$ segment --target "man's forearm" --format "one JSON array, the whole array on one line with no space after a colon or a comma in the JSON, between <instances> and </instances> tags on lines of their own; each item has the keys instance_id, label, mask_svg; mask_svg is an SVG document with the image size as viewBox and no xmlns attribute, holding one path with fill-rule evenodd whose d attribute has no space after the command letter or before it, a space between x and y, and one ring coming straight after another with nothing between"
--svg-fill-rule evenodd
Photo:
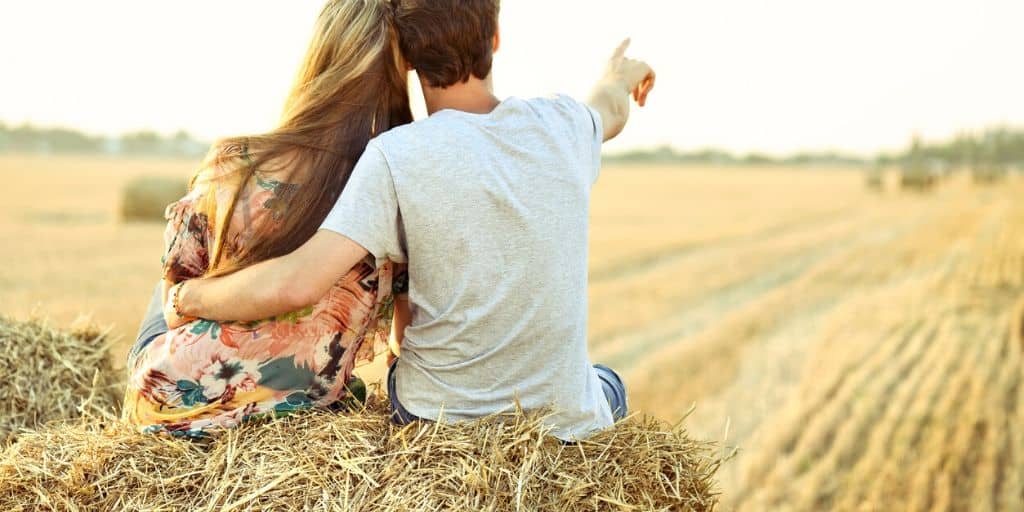
<instances>
[{"instance_id":1,"label":"man's forearm","mask_svg":"<svg viewBox=\"0 0 1024 512\"><path fill-rule=\"evenodd\" d=\"M274 263L275 259L249 267L246 271L221 277L188 281L178 292L178 310L185 316L221 321L250 321L259 320L290 312L305 306L297 295L290 294L287 275L283 275Z\"/></svg>"},{"instance_id":2,"label":"man's forearm","mask_svg":"<svg viewBox=\"0 0 1024 512\"><path fill-rule=\"evenodd\" d=\"M588 103L592 107L602 116L603 134L603 140L608 141L620 134L627 123L630 111L629 96L630 92L626 84L620 80L612 79L605 79L598 83L594 90Z\"/></svg>"},{"instance_id":3,"label":"man's forearm","mask_svg":"<svg viewBox=\"0 0 1024 512\"><path fill-rule=\"evenodd\" d=\"M178 291L178 311L180 315L222 321L251 321L260 320L291 312L313 304L324 296L336 282L367 254L366 250L342 235L321 230L302 246L291 254L259 263L223 277L187 281Z\"/></svg>"}]
</instances>

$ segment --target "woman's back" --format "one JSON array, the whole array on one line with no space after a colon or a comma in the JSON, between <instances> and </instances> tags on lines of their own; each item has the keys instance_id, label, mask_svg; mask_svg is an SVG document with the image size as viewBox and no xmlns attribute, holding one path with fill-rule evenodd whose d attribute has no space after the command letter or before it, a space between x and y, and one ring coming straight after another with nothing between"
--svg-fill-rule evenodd
<instances>
[{"instance_id":1,"label":"woman's back","mask_svg":"<svg viewBox=\"0 0 1024 512\"><path fill-rule=\"evenodd\" d=\"M181 435L200 435L211 427L230 427L251 416L288 412L298 408L332 405L344 398L357 360L369 360L386 345L392 310L393 265L389 263L377 268L369 258L338 282L327 295L310 307L271 319L247 323L222 323L198 319L136 348L130 359L131 380L126 398L126 414L135 423L149 430L164 430ZM288 212L289 197L300 185L287 180L298 176L295 172L268 174L239 172L246 159L233 159L221 164L208 166L199 172L188 195L167 208L168 225L165 233L164 278L173 283L204 276L219 262L227 262L279 228Z\"/></svg>"},{"instance_id":2,"label":"woman's back","mask_svg":"<svg viewBox=\"0 0 1024 512\"><path fill-rule=\"evenodd\" d=\"M327 0L314 25L312 38L285 103L279 124L267 133L224 139L197 177L188 196L168 208L164 278L169 283L230 271L294 251L315 233L341 193L354 166L370 140L390 128L412 121L407 84L407 71L394 30L393 10L387 1ZM199 435L209 427L230 426L253 416L282 413L301 407L333 405L344 396L356 359L370 359L378 343L383 350L391 316L393 267L388 263L377 269L369 259L351 271L313 306L268 320L246 323L225 323L197 320L136 346L131 356L125 412L128 419L147 429L173 432L182 435Z\"/></svg>"}]
</instances>

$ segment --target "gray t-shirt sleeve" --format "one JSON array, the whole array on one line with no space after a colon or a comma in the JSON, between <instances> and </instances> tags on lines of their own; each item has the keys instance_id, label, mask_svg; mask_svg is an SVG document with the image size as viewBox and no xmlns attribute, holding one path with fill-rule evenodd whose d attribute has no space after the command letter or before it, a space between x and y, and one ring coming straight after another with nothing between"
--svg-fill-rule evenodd
<instances>
[{"instance_id":1,"label":"gray t-shirt sleeve","mask_svg":"<svg viewBox=\"0 0 1024 512\"><path fill-rule=\"evenodd\" d=\"M572 117L575 130L579 130L584 136L583 143L587 145L586 149L591 157L591 184L596 182L600 171L601 163L601 151L604 135L603 121L599 113L590 106L566 95L557 95L556 101L566 108Z\"/></svg>"},{"instance_id":2,"label":"gray t-shirt sleeve","mask_svg":"<svg viewBox=\"0 0 1024 512\"><path fill-rule=\"evenodd\" d=\"M587 104L582 104L587 112L592 125L593 131L591 135L591 139L593 160L593 178L592 183L596 182L600 172L601 164L601 152L604 136L604 132L603 121L599 112Z\"/></svg>"},{"instance_id":3,"label":"gray t-shirt sleeve","mask_svg":"<svg viewBox=\"0 0 1024 512\"><path fill-rule=\"evenodd\" d=\"M320 228L344 235L363 247L376 258L379 263L387 259L400 263L407 262L403 240L400 212L392 174L388 163L382 151L372 142L357 163L347 184L339 199Z\"/></svg>"}]
</instances>

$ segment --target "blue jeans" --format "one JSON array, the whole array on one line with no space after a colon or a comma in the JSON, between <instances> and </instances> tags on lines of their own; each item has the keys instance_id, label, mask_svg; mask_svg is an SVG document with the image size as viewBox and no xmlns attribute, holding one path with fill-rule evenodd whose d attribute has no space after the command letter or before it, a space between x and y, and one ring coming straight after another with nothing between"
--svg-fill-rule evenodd
<instances>
[{"instance_id":1,"label":"blue jeans","mask_svg":"<svg viewBox=\"0 0 1024 512\"><path fill-rule=\"evenodd\" d=\"M134 343L129 354L130 359L140 352L158 336L167 333L169 329L164 319L163 312L163 282L157 284L145 313Z\"/></svg>"},{"instance_id":2,"label":"blue jeans","mask_svg":"<svg viewBox=\"0 0 1024 512\"><path fill-rule=\"evenodd\" d=\"M619 375L611 369L603 365L597 364L594 367L601 382L603 391L611 409L614 420L619 421L627 416L628 410L625 385ZM397 359L389 368L387 380L387 388L390 404L392 422L400 427L421 419L409 412L400 402L396 389L395 367L398 363Z\"/></svg>"},{"instance_id":3,"label":"blue jeans","mask_svg":"<svg viewBox=\"0 0 1024 512\"><path fill-rule=\"evenodd\" d=\"M628 415L628 408L625 385L620 376L613 370L601 364L595 364L594 367L602 384L603 391L611 409L614 420L618 421L624 418Z\"/></svg>"}]
</instances>

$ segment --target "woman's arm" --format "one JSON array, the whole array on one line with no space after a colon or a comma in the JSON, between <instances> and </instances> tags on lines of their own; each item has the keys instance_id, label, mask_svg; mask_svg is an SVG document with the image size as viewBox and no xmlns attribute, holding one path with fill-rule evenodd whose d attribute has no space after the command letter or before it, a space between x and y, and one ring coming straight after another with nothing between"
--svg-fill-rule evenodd
<instances>
[{"instance_id":1,"label":"woman's arm","mask_svg":"<svg viewBox=\"0 0 1024 512\"><path fill-rule=\"evenodd\" d=\"M186 317L178 314L178 306L176 305L177 295L181 288L187 280L175 283L165 278L162 282L164 291L163 308L164 321L169 329L174 329L197 319L194 317Z\"/></svg>"},{"instance_id":2,"label":"woman's arm","mask_svg":"<svg viewBox=\"0 0 1024 512\"><path fill-rule=\"evenodd\" d=\"M210 238L208 213L196 209L209 188L203 184L192 189L185 197L169 206L167 212L167 224L164 235L165 246L162 283L163 315L168 328L173 329L193 320L175 315L174 305L175 284L204 275L209 266L208 247Z\"/></svg>"}]
</instances>

